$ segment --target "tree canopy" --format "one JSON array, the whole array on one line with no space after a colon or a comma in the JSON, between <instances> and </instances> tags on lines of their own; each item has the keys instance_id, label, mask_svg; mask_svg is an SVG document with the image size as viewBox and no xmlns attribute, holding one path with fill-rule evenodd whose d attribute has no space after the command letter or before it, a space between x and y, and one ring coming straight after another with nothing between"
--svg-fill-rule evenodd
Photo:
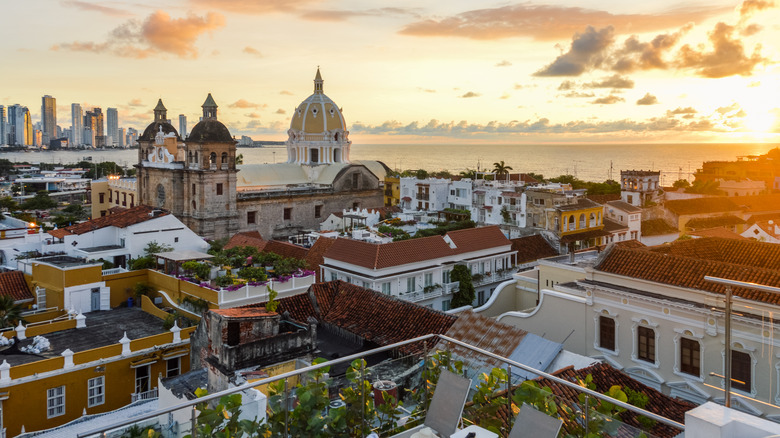
<instances>
[{"instance_id":1,"label":"tree canopy","mask_svg":"<svg viewBox=\"0 0 780 438\"><path fill-rule=\"evenodd\" d=\"M451 281L459 283L458 291L454 293L451 303L451 308L456 308L472 304L476 296L474 287L472 283L472 276L466 265L456 265L453 269L451 275Z\"/></svg>"}]
</instances>

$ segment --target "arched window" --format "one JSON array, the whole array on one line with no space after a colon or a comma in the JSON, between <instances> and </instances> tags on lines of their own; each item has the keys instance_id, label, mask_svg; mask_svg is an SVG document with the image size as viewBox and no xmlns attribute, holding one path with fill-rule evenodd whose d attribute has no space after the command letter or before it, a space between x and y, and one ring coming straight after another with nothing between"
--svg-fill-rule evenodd
<instances>
[{"instance_id":1,"label":"arched window","mask_svg":"<svg viewBox=\"0 0 780 438\"><path fill-rule=\"evenodd\" d=\"M210 164L216 165L217 163L217 154L214 152L213 151L210 155Z\"/></svg>"},{"instance_id":2,"label":"arched window","mask_svg":"<svg viewBox=\"0 0 780 438\"><path fill-rule=\"evenodd\" d=\"M192 207L192 210L195 211L196 209L196 202L194 199L191 203Z\"/></svg>"},{"instance_id":3,"label":"arched window","mask_svg":"<svg viewBox=\"0 0 780 438\"><path fill-rule=\"evenodd\" d=\"M199 162L198 156L198 152L196 150L194 153L194 160L196 163Z\"/></svg>"},{"instance_id":4,"label":"arched window","mask_svg":"<svg viewBox=\"0 0 780 438\"><path fill-rule=\"evenodd\" d=\"M223 164L227 164L228 160L228 154L227 152L223 152L221 156L221 163Z\"/></svg>"},{"instance_id":5,"label":"arched window","mask_svg":"<svg viewBox=\"0 0 780 438\"><path fill-rule=\"evenodd\" d=\"M571 231L575 230L575 224L576 226L574 214L569 217L569 226L568 230Z\"/></svg>"},{"instance_id":6,"label":"arched window","mask_svg":"<svg viewBox=\"0 0 780 438\"><path fill-rule=\"evenodd\" d=\"M597 226L598 224L594 221L596 221L596 217L594 213L591 213L589 217L589 222L588 226L591 227Z\"/></svg>"},{"instance_id":7,"label":"arched window","mask_svg":"<svg viewBox=\"0 0 780 438\"><path fill-rule=\"evenodd\" d=\"M586 228L586 218L584 213L580 215L579 220L579 229L583 229Z\"/></svg>"}]
</instances>

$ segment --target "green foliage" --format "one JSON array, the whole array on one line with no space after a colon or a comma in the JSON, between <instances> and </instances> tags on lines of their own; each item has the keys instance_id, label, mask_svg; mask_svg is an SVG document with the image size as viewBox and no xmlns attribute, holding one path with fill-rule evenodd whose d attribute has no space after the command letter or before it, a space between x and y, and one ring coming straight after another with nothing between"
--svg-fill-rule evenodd
<instances>
[{"instance_id":1,"label":"green foliage","mask_svg":"<svg viewBox=\"0 0 780 438\"><path fill-rule=\"evenodd\" d=\"M221 252L228 241L227 237L224 238L216 239L208 242L209 244L208 254L215 255Z\"/></svg>"},{"instance_id":2,"label":"green foliage","mask_svg":"<svg viewBox=\"0 0 780 438\"><path fill-rule=\"evenodd\" d=\"M501 215L504 222L508 224L511 223L511 214L508 210L508 206L504 205L501 210Z\"/></svg>"},{"instance_id":3,"label":"green foliage","mask_svg":"<svg viewBox=\"0 0 780 438\"><path fill-rule=\"evenodd\" d=\"M691 186L685 189L685 193L705 194L712 195L722 195L725 193L719 189L720 182L716 181L705 181L695 180Z\"/></svg>"},{"instance_id":4,"label":"green foliage","mask_svg":"<svg viewBox=\"0 0 780 438\"><path fill-rule=\"evenodd\" d=\"M346 435L352 437L357 437L366 436L370 431L370 426L376 416L372 394L372 388L370 382L365 378L365 369L367 365L366 361L362 359L355 359L350 365L346 373L346 378L351 384L340 391L340 397L346 404L346 408L343 412L346 429Z\"/></svg>"},{"instance_id":5,"label":"green foliage","mask_svg":"<svg viewBox=\"0 0 780 438\"><path fill-rule=\"evenodd\" d=\"M199 412L196 423L197 437L234 438L263 436L265 431L264 425L259 424L256 418L252 420L239 420L242 399L241 394L230 394L220 398L218 403L213 409L207 403L201 403L196 406ZM208 391L198 388L195 392L197 397L204 397ZM184 438L191 438L193 435L188 435Z\"/></svg>"},{"instance_id":6,"label":"green foliage","mask_svg":"<svg viewBox=\"0 0 780 438\"><path fill-rule=\"evenodd\" d=\"M266 310L269 312L276 312L278 307L279 302L275 300L278 295L277 291L269 287L268 289L269 297L268 301L265 306Z\"/></svg>"},{"instance_id":7,"label":"green foliage","mask_svg":"<svg viewBox=\"0 0 780 438\"><path fill-rule=\"evenodd\" d=\"M210 269L211 269L209 264L198 262L193 260L182 263L182 268L190 273L192 273L200 280L208 280L210 275Z\"/></svg>"},{"instance_id":8,"label":"green foliage","mask_svg":"<svg viewBox=\"0 0 780 438\"><path fill-rule=\"evenodd\" d=\"M160 432L151 427L147 427L143 429L136 425L133 425L124 430L124 431L120 438L158 438L162 436Z\"/></svg>"},{"instance_id":9,"label":"green foliage","mask_svg":"<svg viewBox=\"0 0 780 438\"><path fill-rule=\"evenodd\" d=\"M12 197L8 196L1 198L0 199L0 208L1 208L8 211L14 211L19 209L19 205Z\"/></svg>"},{"instance_id":10,"label":"green foliage","mask_svg":"<svg viewBox=\"0 0 780 438\"><path fill-rule=\"evenodd\" d=\"M156 257L152 256L142 256L129 262L130 270L153 269L157 267Z\"/></svg>"},{"instance_id":11,"label":"green foliage","mask_svg":"<svg viewBox=\"0 0 780 438\"><path fill-rule=\"evenodd\" d=\"M506 395L493 396L494 394L506 388L508 379L507 370L500 368L493 368L489 374L483 373L480 375L480 379L472 399L472 405L469 410L471 414L470 419L476 424L482 427L500 435L500 429L502 425L502 421L498 415L499 411L506 406L508 401Z\"/></svg>"},{"instance_id":12,"label":"green foliage","mask_svg":"<svg viewBox=\"0 0 780 438\"><path fill-rule=\"evenodd\" d=\"M543 175L531 172L529 172L525 174L533 178L539 182L539 183L543 183L546 182L546 181Z\"/></svg>"},{"instance_id":13,"label":"green foliage","mask_svg":"<svg viewBox=\"0 0 780 438\"><path fill-rule=\"evenodd\" d=\"M241 268L238 272L239 277L251 281L264 281L267 279L266 270L261 267L252 267L250 266Z\"/></svg>"},{"instance_id":14,"label":"green foliage","mask_svg":"<svg viewBox=\"0 0 780 438\"><path fill-rule=\"evenodd\" d=\"M233 284L233 279L232 277L227 275L222 275L224 276L217 276L215 280L216 285L220 287L225 287L229 286Z\"/></svg>"},{"instance_id":15,"label":"green foliage","mask_svg":"<svg viewBox=\"0 0 780 438\"><path fill-rule=\"evenodd\" d=\"M9 176L13 171L14 167L13 167L15 163L14 163L7 159L3 158L4 159L0 159L0 176Z\"/></svg>"},{"instance_id":16,"label":"green foliage","mask_svg":"<svg viewBox=\"0 0 780 438\"><path fill-rule=\"evenodd\" d=\"M87 161L82 161L78 163L66 165L66 167L89 169L84 175L83 178L95 179L104 178L109 175L125 176L125 172L121 165L111 161L107 161L100 163L95 163Z\"/></svg>"},{"instance_id":17,"label":"green foliage","mask_svg":"<svg viewBox=\"0 0 780 438\"><path fill-rule=\"evenodd\" d=\"M400 228L382 224L378 226L377 230L380 234L392 236L394 241L399 240L405 240L411 237L407 232Z\"/></svg>"},{"instance_id":18,"label":"green foliage","mask_svg":"<svg viewBox=\"0 0 780 438\"><path fill-rule=\"evenodd\" d=\"M238 165L242 165L243 163L243 158L244 160L243 154L239 153L241 154L237 154L235 158L235 164Z\"/></svg>"},{"instance_id":19,"label":"green foliage","mask_svg":"<svg viewBox=\"0 0 780 438\"><path fill-rule=\"evenodd\" d=\"M287 413L288 436L299 437L318 437L345 436L338 433L346 428L343 410L330 410L327 415L322 415L329 403L328 390L329 379L324 375L329 371L329 366L311 372L304 376L294 388L290 388L289 393L285 393L283 380L278 381L270 384L268 422L268 430L272 436L285 436L285 407L290 405L289 400L285 400L293 391L297 397L297 405ZM319 358L312 361L315 365L324 362L326 359Z\"/></svg>"},{"instance_id":20,"label":"green foliage","mask_svg":"<svg viewBox=\"0 0 780 438\"><path fill-rule=\"evenodd\" d=\"M672 185L672 187L677 189L682 188L688 188L691 186L690 182L686 179L677 179Z\"/></svg>"},{"instance_id":21,"label":"green foliage","mask_svg":"<svg viewBox=\"0 0 780 438\"><path fill-rule=\"evenodd\" d=\"M102 269L105 270L112 269L116 267L115 264L109 261L108 261L101 258L99 259L91 260L88 262L94 263L98 263L98 262L102 263Z\"/></svg>"},{"instance_id":22,"label":"green foliage","mask_svg":"<svg viewBox=\"0 0 780 438\"><path fill-rule=\"evenodd\" d=\"M48 191L38 191L34 197L26 200L20 205L23 210L47 210L53 208L57 206L57 202L50 198Z\"/></svg>"},{"instance_id":23,"label":"green foliage","mask_svg":"<svg viewBox=\"0 0 780 438\"><path fill-rule=\"evenodd\" d=\"M156 241L150 241L144 249L144 255L149 256L158 253L165 252L169 252L173 250L172 246L165 244L161 244Z\"/></svg>"},{"instance_id":24,"label":"green foliage","mask_svg":"<svg viewBox=\"0 0 780 438\"><path fill-rule=\"evenodd\" d=\"M176 322L179 328L184 328L193 326L197 325L197 321L192 320L187 316L177 311L168 314L163 322L163 330L170 330L174 326L174 322Z\"/></svg>"},{"instance_id":25,"label":"green foliage","mask_svg":"<svg viewBox=\"0 0 780 438\"><path fill-rule=\"evenodd\" d=\"M182 302L187 304L191 308L194 313L203 313L209 310L210 303L208 301L201 298L185 296Z\"/></svg>"},{"instance_id":26,"label":"green foliage","mask_svg":"<svg viewBox=\"0 0 780 438\"><path fill-rule=\"evenodd\" d=\"M459 174L462 178L467 179L472 179L472 180L476 179L476 170L472 169L466 169L465 171L461 171Z\"/></svg>"},{"instance_id":27,"label":"green foliage","mask_svg":"<svg viewBox=\"0 0 780 438\"><path fill-rule=\"evenodd\" d=\"M505 165L504 161L502 160L499 162L494 163L494 171L498 177L504 175L508 181L509 178L509 171L514 169L511 166ZM502 178L498 178L496 179L500 179Z\"/></svg>"},{"instance_id":28,"label":"green foliage","mask_svg":"<svg viewBox=\"0 0 780 438\"><path fill-rule=\"evenodd\" d=\"M623 391L628 396L628 403L644 410L649 400L647 395L639 391L635 391L627 387L623 387ZM642 415L637 415L636 419L641 426L643 430L649 431L656 425L657 421Z\"/></svg>"},{"instance_id":29,"label":"green foliage","mask_svg":"<svg viewBox=\"0 0 780 438\"><path fill-rule=\"evenodd\" d=\"M454 293L451 304L452 308L456 308L468 305L471 305L475 298L475 292L470 271L465 265L456 265L453 269L451 275L451 281L459 283L458 291Z\"/></svg>"},{"instance_id":30,"label":"green foliage","mask_svg":"<svg viewBox=\"0 0 780 438\"><path fill-rule=\"evenodd\" d=\"M612 180L608 180L603 183L586 182L587 190L587 195L599 195L616 194L620 194L621 190L621 185L616 181Z\"/></svg>"},{"instance_id":31,"label":"green foliage","mask_svg":"<svg viewBox=\"0 0 780 438\"><path fill-rule=\"evenodd\" d=\"M0 328L15 327L20 321L25 322L21 317L22 309L21 304L15 303L14 299L8 295L0 295Z\"/></svg>"},{"instance_id":32,"label":"green foliage","mask_svg":"<svg viewBox=\"0 0 780 438\"><path fill-rule=\"evenodd\" d=\"M134 287L134 294L136 299L140 300L142 296L148 296L154 291L153 287L145 283L137 282Z\"/></svg>"},{"instance_id":33,"label":"green foliage","mask_svg":"<svg viewBox=\"0 0 780 438\"><path fill-rule=\"evenodd\" d=\"M452 231L469 228L473 228L477 225L469 219L465 220L456 222L450 222L443 224L440 223L436 228L430 229L425 229L419 230L415 233L414 238L435 236L436 235L444 235L449 232Z\"/></svg>"},{"instance_id":34,"label":"green foliage","mask_svg":"<svg viewBox=\"0 0 780 438\"><path fill-rule=\"evenodd\" d=\"M450 351L437 350L436 352L425 358L421 377L422 381L420 387L405 390L410 393L410 395L415 404L415 407L410 418L423 418L428 409L442 370L446 370L462 376L464 363L453 359Z\"/></svg>"}]
</instances>

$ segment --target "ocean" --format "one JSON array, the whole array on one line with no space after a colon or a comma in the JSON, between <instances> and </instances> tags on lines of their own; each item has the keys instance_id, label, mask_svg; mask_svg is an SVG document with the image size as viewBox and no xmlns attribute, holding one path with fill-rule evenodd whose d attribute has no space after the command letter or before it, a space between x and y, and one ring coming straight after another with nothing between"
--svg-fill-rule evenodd
<instances>
[{"instance_id":1,"label":"ocean","mask_svg":"<svg viewBox=\"0 0 780 438\"><path fill-rule=\"evenodd\" d=\"M467 169L493 169L493 163L502 160L516 172L531 172L551 177L569 173L585 181L603 181L609 178L619 180L620 170L661 170L661 185L668 185L680 178L693 179L693 175L704 161L732 161L741 156L764 154L778 144L702 144L517 144L371 144L367 145L353 144L350 159L355 160L380 160L393 169L424 169L429 171L448 170L454 174ZM67 164L77 162L86 157L92 157L93 162L113 161L125 167L137 163L137 150L119 150L91 151L79 150L31 153L17 152L1 153L0 157L16 162ZM261 148L239 148L238 152L244 155L244 164L270 163L286 161L287 156L285 147L265 147Z\"/></svg>"}]
</instances>

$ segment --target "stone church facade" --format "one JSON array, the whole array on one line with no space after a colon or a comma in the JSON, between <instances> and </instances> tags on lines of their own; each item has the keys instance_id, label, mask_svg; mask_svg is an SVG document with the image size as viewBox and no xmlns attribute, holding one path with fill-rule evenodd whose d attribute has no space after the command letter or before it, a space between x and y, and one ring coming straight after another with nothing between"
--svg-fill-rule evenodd
<instances>
[{"instance_id":1,"label":"stone church facade","mask_svg":"<svg viewBox=\"0 0 780 438\"><path fill-rule=\"evenodd\" d=\"M350 143L341 111L322 91L322 80L318 70L314 93L300 104L293 115L287 141L288 161L280 164L236 165L236 142L226 126L217 120L217 106L210 93L202 106L204 116L184 140L167 118L167 111L160 100L154 110L154 120L139 138L139 150L137 179L140 203L168 210L199 235L207 239L225 238L241 231L258 231L266 239L278 239L310 230L318 230L320 223L331 214L350 208L377 208L383 205L381 186L388 167L377 161L349 162Z\"/></svg>"}]
</instances>

